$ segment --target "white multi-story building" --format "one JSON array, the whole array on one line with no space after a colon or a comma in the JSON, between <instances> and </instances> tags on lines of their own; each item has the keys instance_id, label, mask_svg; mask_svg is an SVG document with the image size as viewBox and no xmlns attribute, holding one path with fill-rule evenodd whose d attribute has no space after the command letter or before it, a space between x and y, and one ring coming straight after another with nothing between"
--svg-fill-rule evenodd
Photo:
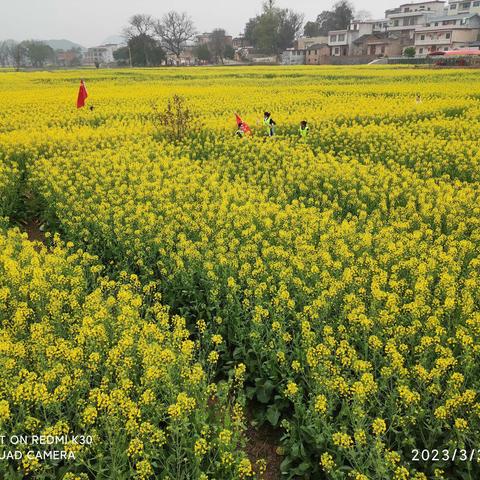
<instances>
[{"instance_id":1,"label":"white multi-story building","mask_svg":"<svg viewBox=\"0 0 480 480\"><path fill-rule=\"evenodd\" d=\"M374 20L376 19L368 20L357 20L353 19L350 23L348 30L352 32L358 32L358 36L366 35L374 33L378 33L385 32L388 27L388 19Z\"/></svg>"},{"instance_id":2,"label":"white multi-story building","mask_svg":"<svg viewBox=\"0 0 480 480\"><path fill-rule=\"evenodd\" d=\"M451 15L473 14L475 13L480 14L480 0L466 1L450 0L448 8L448 14Z\"/></svg>"},{"instance_id":3,"label":"white multi-story building","mask_svg":"<svg viewBox=\"0 0 480 480\"><path fill-rule=\"evenodd\" d=\"M343 30L329 31L328 44L330 48L330 56L345 56L349 55L349 44L354 40L348 30Z\"/></svg>"},{"instance_id":4,"label":"white multi-story building","mask_svg":"<svg viewBox=\"0 0 480 480\"><path fill-rule=\"evenodd\" d=\"M109 64L115 62L113 52L122 47L122 45L114 44L106 44L98 46L89 48L88 49L84 57L84 64L88 65L103 64Z\"/></svg>"},{"instance_id":5,"label":"white multi-story building","mask_svg":"<svg viewBox=\"0 0 480 480\"><path fill-rule=\"evenodd\" d=\"M385 11L385 15L388 20L388 31L397 35L400 39L402 49L414 46L415 40L415 30L420 27L424 26L430 18L441 15L445 13L445 1L434 0L423 2L402 4L397 8Z\"/></svg>"},{"instance_id":6,"label":"white multi-story building","mask_svg":"<svg viewBox=\"0 0 480 480\"><path fill-rule=\"evenodd\" d=\"M388 20L359 20L353 19L346 30L328 31L328 45L330 48L330 56L346 56L352 54L353 43L360 37L374 33L378 33L385 32L388 26Z\"/></svg>"},{"instance_id":7,"label":"white multi-story building","mask_svg":"<svg viewBox=\"0 0 480 480\"><path fill-rule=\"evenodd\" d=\"M417 2L405 3L396 8L387 10L385 14L386 19L378 20L352 20L347 29L328 32L328 44L331 56L338 56L359 55L359 51L364 52L366 39L373 44L367 47L367 52L373 52L373 45L375 42L375 55L380 39L385 45L385 56L388 48L391 56L400 48L400 54L404 52L407 47L414 47L417 55L425 55L430 52L439 50L443 51L472 46L479 38L480 0L449 0L448 4L443 0L430 0ZM305 40L302 47L308 49L308 45Z\"/></svg>"},{"instance_id":8,"label":"white multi-story building","mask_svg":"<svg viewBox=\"0 0 480 480\"><path fill-rule=\"evenodd\" d=\"M467 47L472 43L476 41L480 32L480 16L476 14L462 15L455 16L451 15L439 17L433 17L422 27L417 28L415 32L415 49L417 55L425 55L432 52L453 50Z\"/></svg>"}]
</instances>

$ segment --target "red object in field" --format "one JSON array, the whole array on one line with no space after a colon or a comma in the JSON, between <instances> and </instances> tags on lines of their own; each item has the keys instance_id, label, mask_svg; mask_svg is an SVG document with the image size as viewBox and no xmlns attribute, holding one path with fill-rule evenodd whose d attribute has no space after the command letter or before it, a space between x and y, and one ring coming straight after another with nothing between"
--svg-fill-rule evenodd
<instances>
[{"instance_id":1,"label":"red object in field","mask_svg":"<svg viewBox=\"0 0 480 480\"><path fill-rule=\"evenodd\" d=\"M250 127L243 121L242 120L236 112L235 114L237 125L240 129L241 128L245 135L251 135L252 133Z\"/></svg>"},{"instance_id":2,"label":"red object in field","mask_svg":"<svg viewBox=\"0 0 480 480\"><path fill-rule=\"evenodd\" d=\"M80 108L85 106L85 100L87 99L88 95L85 84L83 80L81 80L77 100L77 108Z\"/></svg>"}]
</instances>

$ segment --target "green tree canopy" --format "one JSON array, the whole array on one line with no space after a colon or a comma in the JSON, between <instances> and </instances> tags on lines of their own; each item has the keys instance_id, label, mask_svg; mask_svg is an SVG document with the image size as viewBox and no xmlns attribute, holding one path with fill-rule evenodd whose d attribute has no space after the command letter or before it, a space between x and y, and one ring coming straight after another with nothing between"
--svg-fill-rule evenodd
<instances>
[{"instance_id":1,"label":"green tree canopy","mask_svg":"<svg viewBox=\"0 0 480 480\"><path fill-rule=\"evenodd\" d=\"M55 56L54 50L48 45L43 42L33 40L23 41L22 44L24 49L25 55L28 59L33 67L38 68L43 67L48 60L53 60Z\"/></svg>"},{"instance_id":2,"label":"green tree canopy","mask_svg":"<svg viewBox=\"0 0 480 480\"><path fill-rule=\"evenodd\" d=\"M340 0L333 6L333 10L325 10L320 13L314 22L308 22L305 24L304 33L305 36L323 36L327 35L329 31L346 29L354 17L354 8L348 0Z\"/></svg>"},{"instance_id":3,"label":"green tree canopy","mask_svg":"<svg viewBox=\"0 0 480 480\"><path fill-rule=\"evenodd\" d=\"M166 59L166 54L158 40L147 34L140 34L130 38L128 41L128 46L114 53L114 58L121 64L130 64L130 54L131 56L132 66L160 66Z\"/></svg>"},{"instance_id":4,"label":"green tree canopy","mask_svg":"<svg viewBox=\"0 0 480 480\"><path fill-rule=\"evenodd\" d=\"M250 43L259 51L266 54L278 54L287 48L291 46L301 30L303 23L303 15L297 13L289 9L281 9L275 6L275 2L271 0L264 3L262 13L249 20L245 28L245 36Z\"/></svg>"},{"instance_id":5,"label":"green tree canopy","mask_svg":"<svg viewBox=\"0 0 480 480\"><path fill-rule=\"evenodd\" d=\"M207 44L202 44L198 46L197 46L194 51L195 57L204 62L211 62L212 58L212 55L210 50Z\"/></svg>"}]
</instances>

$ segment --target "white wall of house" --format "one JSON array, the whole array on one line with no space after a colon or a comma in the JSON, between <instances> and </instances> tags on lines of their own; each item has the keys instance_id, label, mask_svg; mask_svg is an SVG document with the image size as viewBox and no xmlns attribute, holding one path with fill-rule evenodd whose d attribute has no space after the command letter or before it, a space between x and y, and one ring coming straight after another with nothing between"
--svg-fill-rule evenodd
<instances>
[{"instance_id":1,"label":"white wall of house","mask_svg":"<svg viewBox=\"0 0 480 480\"><path fill-rule=\"evenodd\" d=\"M88 48L84 58L84 63L91 65L95 64L95 62L101 63L111 63L116 62L112 53L122 46L121 45L113 44L108 44L95 47Z\"/></svg>"},{"instance_id":2,"label":"white wall of house","mask_svg":"<svg viewBox=\"0 0 480 480\"><path fill-rule=\"evenodd\" d=\"M472 0L464 1L450 0L448 7L448 14L450 15L471 14L476 13L480 14L480 0Z\"/></svg>"},{"instance_id":3,"label":"white wall of house","mask_svg":"<svg viewBox=\"0 0 480 480\"><path fill-rule=\"evenodd\" d=\"M480 31L478 28L459 28L444 26L438 28L433 27L422 29L416 32L415 37L415 47L417 55L424 55L434 51L443 51L466 47L470 43L476 40Z\"/></svg>"},{"instance_id":4,"label":"white wall of house","mask_svg":"<svg viewBox=\"0 0 480 480\"><path fill-rule=\"evenodd\" d=\"M301 65L305 64L306 58L306 54L305 50L295 49L286 49L282 54L282 65Z\"/></svg>"}]
</instances>

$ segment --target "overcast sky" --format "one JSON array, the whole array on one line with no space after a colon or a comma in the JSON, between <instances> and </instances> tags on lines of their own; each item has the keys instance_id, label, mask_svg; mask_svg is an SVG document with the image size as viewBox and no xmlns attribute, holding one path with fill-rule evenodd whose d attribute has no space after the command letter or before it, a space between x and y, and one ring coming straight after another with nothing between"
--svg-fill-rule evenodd
<instances>
[{"instance_id":1,"label":"overcast sky","mask_svg":"<svg viewBox=\"0 0 480 480\"><path fill-rule=\"evenodd\" d=\"M170 2L159 0L0 0L0 39L12 38L16 40L31 39L68 39L87 47L98 44L110 36L119 34L129 17L136 13L148 13L158 17L170 9L187 12L192 16L198 30L203 32L219 27L226 29L229 34L237 35L242 31L246 21L260 11L262 0L177 0ZM332 6L335 0L278 0L278 6L291 8L304 13L307 20L314 19L319 12ZM405 0L353 0L356 10L368 10L376 18L383 17L384 10L405 2Z\"/></svg>"}]
</instances>

